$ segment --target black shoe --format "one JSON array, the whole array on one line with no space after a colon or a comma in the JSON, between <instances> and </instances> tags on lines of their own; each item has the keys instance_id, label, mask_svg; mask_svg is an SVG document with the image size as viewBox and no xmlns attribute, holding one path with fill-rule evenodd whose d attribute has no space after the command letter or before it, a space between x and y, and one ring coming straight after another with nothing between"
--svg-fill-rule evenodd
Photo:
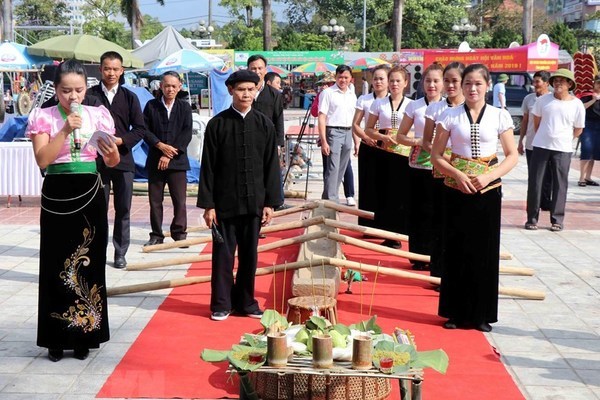
<instances>
[{"instance_id":1,"label":"black shoe","mask_svg":"<svg viewBox=\"0 0 600 400\"><path fill-rule=\"evenodd\" d=\"M60 361L63 357L63 350L61 349L48 349L48 357L52 362L56 362Z\"/></svg>"},{"instance_id":2,"label":"black shoe","mask_svg":"<svg viewBox=\"0 0 600 400\"><path fill-rule=\"evenodd\" d=\"M217 321L221 321L225 320L229 317L230 313L229 311L217 311L219 312L214 312L212 313L210 318L213 320Z\"/></svg>"},{"instance_id":3,"label":"black shoe","mask_svg":"<svg viewBox=\"0 0 600 400\"><path fill-rule=\"evenodd\" d=\"M118 269L122 269L126 267L127 263L125 257L123 256L116 256L114 260L114 268Z\"/></svg>"},{"instance_id":4,"label":"black shoe","mask_svg":"<svg viewBox=\"0 0 600 400\"><path fill-rule=\"evenodd\" d=\"M88 358L89 353L89 349L87 348L75 348L74 351L74 357L80 360L84 360Z\"/></svg>"},{"instance_id":5,"label":"black shoe","mask_svg":"<svg viewBox=\"0 0 600 400\"><path fill-rule=\"evenodd\" d=\"M260 319L261 319L263 315L263 311L259 309L256 310L248 313L245 313L246 316L251 318Z\"/></svg>"},{"instance_id":6,"label":"black shoe","mask_svg":"<svg viewBox=\"0 0 600 400\"><path fill-rule=\"evenodd\" d=\"M144 244L143 247L155 245L164 243L163 242L163 239L159 238L152 238Z\"/></svg>"},{"instance_id":7,"label":"black shoe","mask_svg":"<svg viewBox=\"0 0 600 400\"><path fill-rule=\"evenodd\" d=\"M387 239L380 244L383 246L389 247L395 249L399 249L402 247L400 242L398 241Z\"/></svg>"},{"instance_id":8,"label":"black shoe","mask_svg":"<svg viewBox=\"0 0 600 400\"><path fill-rule=\"evenodd\" d=\"M491 332L492 330L492 326L488 323L484 322L477 326L476 329L483 332Z\"/></svg>"},{"instance_id":9,"label":"black shoe","mask_svg":"<svg viewBox=\"0 0 600 400\"><path fill-rule=\"evenodd\" d=\"M457 321L450 319L448 321L444 323L443 327L446 329L457 329L458 327Z\"/></svg>"},{"instance_id":10,"label":"black shoe","mask_svg":"<svg viewBox=\"0 0 600 400\"><path fill-rule=\"evenodd\" d=\"M287 209L294 207L290 205L284 203L284 204L281 205L275 208L274 211L279 211Z\"/></svg>"}]
</instances>

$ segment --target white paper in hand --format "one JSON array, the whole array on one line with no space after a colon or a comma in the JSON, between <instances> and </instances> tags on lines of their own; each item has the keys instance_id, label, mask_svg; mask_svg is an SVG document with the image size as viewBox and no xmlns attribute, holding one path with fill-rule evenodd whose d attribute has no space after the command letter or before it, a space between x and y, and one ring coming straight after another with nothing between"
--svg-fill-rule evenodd
<instances>
[{"instance_id":1,"label":"white paper in hand","mask_svg":"<svg viewBox=\"0 0 600 400\"><path fill-rule=\"evenodd\" d=\"M108 143L112 140L114 142L116 142L116 138L108 133L103 131L97 130L92 135L89 140L86 144L85 147L90 146L97 150L98 153L103 156L104 155L100 149L99 150L98 141L99 139L103 139L104 141Z\"/></svg>"}]
</instances>

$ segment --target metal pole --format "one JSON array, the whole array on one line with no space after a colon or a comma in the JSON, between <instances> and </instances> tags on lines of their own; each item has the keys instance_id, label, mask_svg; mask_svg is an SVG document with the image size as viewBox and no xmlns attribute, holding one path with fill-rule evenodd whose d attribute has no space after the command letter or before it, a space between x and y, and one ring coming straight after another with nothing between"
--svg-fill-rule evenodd
<instances>
[{"instance_id":1,"label":"metal pole","mask_svg":"<svg viewBox=\"0 0 600 400\"><path fill-rule=\"evenodd\" d=\"M208 5L208 26L212 26L212 0L209 0Z\"/></svg>"},{"instance_id":2,"label":"metal pole","mask_svg":"<svg viewBox=\"0 0 600 400\"><path fill-rule=\"evenodd\" d=\"M366 49L366 9L367 11L366 3L367 5L366 0L363 0L363 28L362 47L364 52Z\"/></svg>"}]
</instances>

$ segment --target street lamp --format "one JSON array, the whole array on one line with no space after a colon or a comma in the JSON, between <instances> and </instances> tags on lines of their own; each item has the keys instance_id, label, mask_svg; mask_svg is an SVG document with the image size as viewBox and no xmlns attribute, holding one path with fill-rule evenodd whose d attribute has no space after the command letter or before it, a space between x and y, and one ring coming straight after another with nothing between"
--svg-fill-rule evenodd
<instances>
[{"instance_id":1,"label":"street lamp","mask_svg":"<svg viewBox=\"0 0 600 400\"><path fill-rule=\"evenodd\" d=\"M329 25L322 25L321 28L321 32L331 37L331 50L335 49L334 48L334 41L335 37L343 35L345 31L345 27L341 25L338 25L336 19L332 19L329 21Z\"/></svg>"},{"instance_id":2,"label":"street lamp","mask_svg":"<svg viewBox=\"0 0 600 400\"><path fill-rule=\"evenodd\" d=\"M477 31L477 26L473 24L470 24L468 18L464 17L460 19L460 24L455 24L452 26L452 30L457 33L462 34L462 41L465 41L465 39L468 33Z\"/></svg>"},{"instance_id":3,"label":"street lamp","mask_svg":"<svg viewBox=\"0 0 600 400\"><path fill-rule=\"evenodd\" d=\"M199 37L203 39L206 38L210 38L213 32L214 32L214 28L210 25L207 26L205 21L204 20L200 20L198 26L194 29L194 33L196 33Z\"/></svg>"}]
</instances>

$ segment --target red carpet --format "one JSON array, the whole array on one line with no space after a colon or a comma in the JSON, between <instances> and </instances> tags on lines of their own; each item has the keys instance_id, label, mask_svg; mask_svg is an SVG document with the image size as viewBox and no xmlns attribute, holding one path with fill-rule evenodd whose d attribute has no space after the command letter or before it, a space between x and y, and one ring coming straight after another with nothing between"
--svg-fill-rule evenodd
<instances>
[{"instance_id":1,"label":"red carpet","mask_svg":"<svg viewBox=\"0 0 600 400\"><path fill-rule=\"evenodd\" d=\"M225 372L227 363L213 364L204 362L198 357L204 348L229 349L233 343L237 343L244 332L259 331L261 327L257 320L232 316L222 323L209 320L209 283L174 289L136 340L96 397L153 398L238 398L238 379L229 380ZM419 350L443 349L448 353L450 362L447 374L442 375L432 370L426 370L422 389L424 399L524 399L482 332L465 330L447 331L442 328L443 319L437 316L437 293L430 289L429 284L417 284L400 279L378 275L371 313L378 316L377 323L390 335L396 326L413 332ZM376 274L368 274L368 282L352 284L353 294L344 294L347 285L343 282L338 299L338 318L341 323L350 324L367 318ZM283 288L283 274L278 274L273 286L273 276L258 277L256 283L256 297L263 308L275 308L281 312ZM351 246L343 246L348 259L376 265L380 261L381 265L409 269L409 263ZM296 260L297 247L260 254L259 267ZM188 276L210 275L210 262L192 265ZM271 235L260 243L300 234L299 230L275 236ZM289 296L291 271L286 277L285 296ZM398 386L394 382L391 399L399 398ZM277 301L274 305L274 287ZM209 245L204 252L210 252Z\"/></svg>"}]
</instances>

